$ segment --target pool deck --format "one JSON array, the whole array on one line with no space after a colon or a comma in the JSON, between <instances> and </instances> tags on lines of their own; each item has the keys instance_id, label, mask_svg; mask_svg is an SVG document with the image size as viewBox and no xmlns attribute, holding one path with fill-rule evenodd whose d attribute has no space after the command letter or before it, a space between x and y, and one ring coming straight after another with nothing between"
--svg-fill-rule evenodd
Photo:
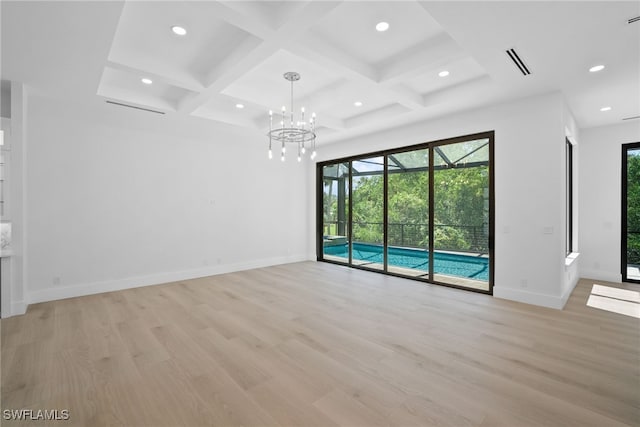
<instances>
[{"instance_id":1,"label":"pool deck","mask_svg":"<svg viewBox=\"0 0 640 427\"><path fill-rule=\"evenodd\" d=\"M434 276L434 281L472 289L487 291L489 290L489 285L488 281L483 281L467 278L459 277L436 273ZM417 278L422 278L427 279L428 275L428 271L394 266L388 266L388 272L408 277ZM383 271L383 264L361 260L353 259L353 265L379 271ZM324 254L324 259L337 262L344 263L348 262L347 258L329 255ZM481 257L481 254L476 255Z\"/></svg>"}]
</instances>

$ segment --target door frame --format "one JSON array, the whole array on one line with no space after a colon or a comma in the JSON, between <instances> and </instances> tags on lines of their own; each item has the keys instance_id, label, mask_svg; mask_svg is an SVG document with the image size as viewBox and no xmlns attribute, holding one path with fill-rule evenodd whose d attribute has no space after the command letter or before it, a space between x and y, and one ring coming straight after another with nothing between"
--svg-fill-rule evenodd
<instances>
[{"instance_id":1,"label":"door frame","mask_svg":"<svg viewBox=\"0 0 640 427\"><path fill-rule=\"evenodd\" d=\"M316 164L316 257L318 261L347 266L354 269L364 270L397 277L475 292L493 295L495 272L495 160L494 152L495 138L495 130L478 133L394 148L321 161ZM379 270L353 264L351 244L353 234L352 225L353 198L351 192L353 186L351 162L372 157L386 157L390 155L423 149L428 149L430 162L429 196L430 212L429 236L430 244L430 273L429 278L422 278L390 272L387 268L387 223L382 224L384 228L383 261L383 269ZM432 222L434 198L433 177L434 166L432 162L434 147L443 146L478 139L488 139L489 155L489 224L488 237L489 267L488 290L476 289L451 283L433 280L432 261L434 235ZM348 262L324 259L323 236L323 186L323 167L339 163L349 163L349 231L350 241ZM383 201L385 212L388 204L386 187L384 188ZM385 167L383 174L388 175L387 167Z\"/></svg>"},{"instance_id":2,"label":"door frame","mask_svg":"<svg viewBox=\"0 0 640 427\"><path fill-rule=\"evenodd\" d=\"M627 186L628 178L627 171L628 167L627 162L627 154L630 149L640 149L640 142L633 143L622 144L621 155L621 238L621 268L622 280L623 282L640 283L640 280L629 279L627 276L627 243L627 232L628 228L627 219L628 210L627 209Z\"/></svg>"}]
</instances>

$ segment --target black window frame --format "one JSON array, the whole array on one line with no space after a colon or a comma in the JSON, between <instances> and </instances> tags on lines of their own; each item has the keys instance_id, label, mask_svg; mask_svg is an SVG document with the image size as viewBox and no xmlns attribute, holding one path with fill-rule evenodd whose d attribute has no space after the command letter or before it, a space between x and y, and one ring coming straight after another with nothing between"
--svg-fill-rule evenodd
<instances>
[{"instance_id":1,"label":"black window frame","mask_svg":"<svg viewBox=\"0 0 640 427\"><path fill-rule=\"evenodd\" d=\"M621 250L620 254L622 281L632 283L640 283L640 280L630 279L627 276L628 258L627 260L628 229L627 218L628 214L627 191L628 175L627 154L629 150L633 150L640 149L640 142L636 142L632 143L622 144L621 157L621 239Z\"/></svg>"},{"instance_id":2,"label":"black window frame","mask_svg":"<svg viewBox=\"0 0 640 427\"><path fill-rule=\"evenodd\" d=\"M565 235L565 255L568 256L573 252L573 246L574 224L573 220L574 206L574 164L573 145L569 138L566 138L565 151L565 174L566 196L566 213L565 224L566 228Z\"/></svg>"},{"instance_id":3,"label":"black window frame","mask_svg":"<svg viewBox=\"0 0 640 427\"><path fill-rule=\"evenodd\" d=\"M355 155L323 161L316 164L316 257L317 261L335 264L397 277L480 293L493 295L495 271L495 160L494 152L495 130L421 143L413 145ZM429 266L430 272L428 278L403 275L388 271L387 266L387 249L388 223L384 221L383 269L372 269L352 264L352 251L349 249L349 260L346 262L324 259L323 240L323 167L339 163L351 163L357 160L381 156L386 160L389 155L422 149L430 149L429 161L430 179L429 203L430 207L429 223L430 255ZM435 147L470 141L488 138L489 159L489 228L488 232L489 266L488 290L474 288L433 280L433 227L433 197L434 193L433 184L433 152ZM352 202L353 197L349 197L349 220L350 236L352 236ZM388 204L388 195L385 187L383 204L386 212ZM350 170L349 177L349 186L352 187L352 174ZM383 171L385 178L387 175L387 166Z\"/></svg>"}]
</instances>

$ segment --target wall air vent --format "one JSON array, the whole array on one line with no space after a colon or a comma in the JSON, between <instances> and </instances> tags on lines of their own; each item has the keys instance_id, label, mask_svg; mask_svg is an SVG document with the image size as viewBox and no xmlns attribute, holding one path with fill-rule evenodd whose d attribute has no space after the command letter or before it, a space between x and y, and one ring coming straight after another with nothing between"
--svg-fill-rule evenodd
<instances>
[{"instance_id":1,"label":"wall air vent","mask_svg":"<svg viewBox=\"0 0 640 427\"><path fill-rule=\"evenodd\" d=\"M108 100L106 100L106 103L119 106L126 107L139 110L155 113L160 114L165 114L164 112L150 109L131 105L126 104Z\"/></svg>"},{"instance_id":2,"label":"wall air vent","mask_svg":"<svg viewBox=\"0 0 640 427\"><path fill-rule=\"evenodd\" d=\"M633 116L624 118L621 120L629 120L640 119L640 115L636 116Z\"/></svg>"},{"instance_id":3,"label":"wall air vent","mask_svg":"<svg viewBox=\"0 0 640 427\"><path fill-rule=\"evenodd\" d=\"M509 57L514 63L522 73L522 74L526 76L531 74L531 73L528 68L517 53L516 53L515 49L511 48L511 49L506 50L506 52Z\"/></svg>"},{"instance_id":4,"label":"wall air vent","mask_svg":"<svg viewBox=\"0 0 640 427\"><path fill-rule=\"evenodd\" d=\"M628 20L628 24L629 24L640 21L640 16L637 16Z\"/></svg>"}]
</instances>

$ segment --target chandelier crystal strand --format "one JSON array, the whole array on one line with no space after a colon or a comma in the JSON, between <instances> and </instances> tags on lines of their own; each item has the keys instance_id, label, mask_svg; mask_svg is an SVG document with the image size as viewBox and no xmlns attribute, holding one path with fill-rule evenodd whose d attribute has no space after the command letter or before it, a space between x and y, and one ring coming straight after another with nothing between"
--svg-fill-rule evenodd
<instances>
[{"instance_id":1,"label":"chandelier crystal strand","mask_svg":"<svg viewBox=\"0 0 640 427\"><path fill-rule=\"evenodd\" d=\"M271 160L273 156L272 149L272 137L271 133L273 129L273 111L269 109L270 123L269 141L269 145L268 158Z\"/></svg>"},{"instance_id":2,"label":"chandelier crystal strand","mask_svg":"<svg viewBox=\"0 0 640 427\"><path fill-rule=\"evenodd\" d=\"M281 123L282 127L282 135L284 135L285 131L285 114L286 110L285 106L282 106L282 119ZM283 138L282 142L281 153L281 161L284 162L285 160L285 155L286 149L285 145L285 141Z\"/></svg>"},{"instance_id":3,"label":"chandelier crystal strand","mask_svg":"<svg viewBox=\"0 0 640 427\"><path fill-rule=\"evenodd\" d=\"M301 119L300 126L301 124L303 131L305 128L306 123L305 120L304 116L305 114L305 110L304 105L301 109ZM305 146L305 142L303 138L301 145L301 153L304 154L305 154L306 151Z\"/></svg>"},{"instance_id":4,"label":"chandelier crystal strand","mask_svg":"<svg viewBox=\"0 0 640 427\"><path fill-rule=\"evenodd\" d=\"M315 117L316 117L315 113L312 113L311 126L311 132L313 135L313 141L312 139L313 145L313 149L312 153L310 157L313 160L316 156L316 145L315 126Z\"/></svg>"},{"instance_id":5,"label":"chandelier crystal strand","mask_svg":"<svg viewBox=\"0 0 640 427\"><path fill-rule=\"evenodd\" d=\"M309 146L313 151L310 158L314 159L316 155L316 142L315 125L316 123L315 112L309 120L308 128L305 116L305 106L301 107L300 112L301 116L301 120L297 121L295 119L293 100L294 100L293 87L293 83L300 79L300 74L293 72L286 72L283 77L291 84L290 99L291 104L288 118L286 112L286 107L282 105L282 113L281 128L273 128L273 112L269 111L270 118L269 143L269 158L272 158L272 145L274 140L281 143L281 161L285 162L286 144L296 144L298 162L302 160L302 156L307 152Z\"/></svg>"}]
</instances>

